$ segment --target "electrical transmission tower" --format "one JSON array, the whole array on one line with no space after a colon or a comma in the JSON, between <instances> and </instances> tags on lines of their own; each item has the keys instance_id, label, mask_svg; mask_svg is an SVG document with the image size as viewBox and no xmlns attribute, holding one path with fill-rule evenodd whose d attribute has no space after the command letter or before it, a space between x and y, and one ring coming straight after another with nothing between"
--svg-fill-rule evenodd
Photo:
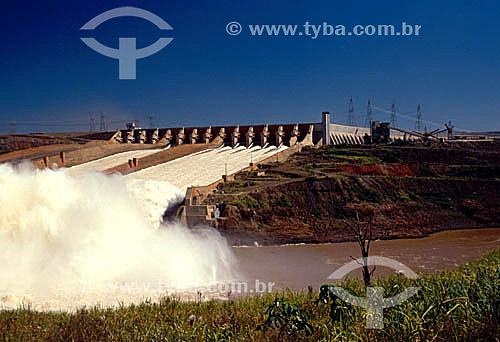
<instances>
[{"instance_id":1,"label":"electrical transmission tower","mask_svg":"<svg viewBox=\"0 0 500 342\"><path fill-rule=\"evenodd\" d=\"M9 134L15 134L16 132L16 122L14 121L12 121L8 123L9 129Z\"/></svg>"},{"instance_id":2,"label":"electrical transmission tower","mask_svg":"<svg viewBox=\"0 0 500 342\"><path fill-rule=\"evenodd\" d=\"M349 101L348 116L348 125L355 126L356 124L354 109L353 101L351 95Z\"/></svg>"},{"instance_id":3,"label":"electrical transmission tower","mask_svg":"<svg viewBox=\"0 0 500 342\"><path fill-rule=\"evenodd\" d=\"M391 116L390 118L391 126L396 127L396 105L394 104L392 104L391 111Z\"/></svg>"},{"instance_id":4,"label":"electrical transmission tower","mask_svg":"<svg viewBox=\"0 0 500 342\"><path fill-rule=\"evenodd\" d=\"M371 121L373 120L372 111L372 105L370 100L368 100L367 110L367 114L365 118L365 125L366 127L370 127Z\"/></svg>"},{"instance_id":5,"label":"electrical transmission tower","mask_svg":"<svg viewBox=\"0 0 500 342\"><path fill-rule=\"evenodd\" d=\"M416 115L415 130L417 131L421 131L422 129L422 119L421 108L420 104L418 104L417 109Z\"/></svg>"},{"instance_id":6,"label":"electrical transmission tower","mask_svg":"<svg viewBox=\"0 0 500 342\"><path fill-rule=\"evenodd\" d=\"M105 117L102 111L100 114L100 131L106 131L106 126Z\"/></svg>"},{"instance_id":7,"label":"electrical transmission tower","mask_svg":"<svg viewBox=\"0 0 500 342\"><path fill-rule=\"evenodd\" d=\"M91 131L91 132L95 130L95 115L93 113L89 113L89 117L90 121L89 126L89 131Z\"/></svg>"},{"instance_id":8,"label":"electrical transmission tower","mask_svg":"<svg viewBox=\"0 0 500 342\"><path fill-rule=\"evenodd\" d=\"M155 128L154 115L155 114L151 113L150 114L148 117L149 121L149 125L151 129Z\"/></svg>"}]
</instances>

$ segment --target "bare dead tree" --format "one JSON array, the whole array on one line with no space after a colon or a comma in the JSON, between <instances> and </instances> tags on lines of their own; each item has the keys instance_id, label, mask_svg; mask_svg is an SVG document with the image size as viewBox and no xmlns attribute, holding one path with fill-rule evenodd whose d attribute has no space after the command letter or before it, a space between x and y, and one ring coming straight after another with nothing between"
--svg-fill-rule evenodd
<instances>
[{"instance_id":1,"label":"bare dead tree","mask_svg":"<svg viewBox=\"0 0 500 342\"><path fill-rule=\"evenodd\" d=\"M373 216L370 216L369 221L363 224L360 220L358 211L356 209L356 220L355 224L351 225L347 224L348 228L352 231L360 247L361 253L363 260L363 264L359 263L362 266L363 278L365 286L370 286L372 276L377 266L373 266L372 271L367 264L367 259L369 256L369 252L371 241L373 241L372 222ZM351 256L352 259L357 260L357 259Z\"/></svg>"}]
</instances>

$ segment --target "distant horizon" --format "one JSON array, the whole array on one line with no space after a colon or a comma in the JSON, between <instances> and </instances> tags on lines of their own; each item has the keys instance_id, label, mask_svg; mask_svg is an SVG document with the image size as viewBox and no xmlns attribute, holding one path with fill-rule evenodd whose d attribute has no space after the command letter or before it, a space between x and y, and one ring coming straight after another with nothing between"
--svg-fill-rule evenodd
<instances>
[{"instance_id":1,"label":"distant horizon","mask_svg":"<svg viewBox=\"0 0 500 342\"><path fill-rule=\"evenodd\" d=\"M90 119L88 123L81 123L75 124L83 128L80 130L72 130L68 128L72 126L71 122L66 129L63 121L52 124L43 124L40 126L40 122L33 122L29 124L34 127L55 127L43 130L33 131L26 130L24 132L16 127L14 133L11 126L6 132L0 131L0 135L15 134L48 134L52 133L56 134L65 133L81 133L107 131L123 130L126 129L126 124L132 122L139 122L138 129L171 128L178 128L182 127L187 128L205 127L210 126L216 127L221 126L245 126L269 124L269 125L307 123L320 123L322 118L318 114L318 119L310 121L259 121L253 122L245 121L244 123L236 122L228 122L222 123L214 121L213 123L205 124L178 125L174 124L166 125L158 125L150 126L147 117L136 116L136 119L123 120L118 123L115 119L110 124L105 120L106 129L100 129L100 123L99 116L96 116L94 129L90 131ZM331 124L335 124L358 127L369 127L362 124L350 124L346 122L347 118L347 112L344 118L338 119L338 115L332 115ZM500 129L480 130L470 130L462 127L453 129L455 132L472 133L500 133ZM424 123L421 131L427 130L428 131L438 128L444 129L445 121L439 128L437 123L432 122L428 127ZM403 127L409 125L401 125L401 127L409 130L416 131L416 129L411 127ZM390 122L390 119L380 119L379 122ZM23 122L22 125L27 125L28 123Z\"/></svg>"},{"instance_id":2,"label":"distant horizon","mask_svg":"<svg viewBox=\"0 0 500 342\"><path fill-rule=\"evenodd\" d=\"M46 131L26 132L4 133L0 133L0 135L32 135L41 134L45 135L56 134L81 134L105 132L110 132L120 130L126 130L126 127L117 127L116 129L108 128L104 130L96 129L92 131L88 130L69 131L63 129L59 131ZM315 122L284 122L280 123L276 122L256 123L244 124L219 124L209 125L212 127L218 127L223 126L228 127L243 126L258 126L267 124L270 126L277 125L308 124L317 124L321 121ZM500 130L482 131L466 131L458 129L454 129L454 134L464 134L498 136L500 136ZM171 126L142 127L144 126L135 127L137 129L143 129L145 130L160 129L183 128L188 129L209 127L203 125L181 126ZM350 126L349 124L331 122L331 124L336 124ZM357 125L352 127L366 127ZM407 129L410 131L417 131L413 129ZM431 131L428 128L427 131Z\"/></svg>"}]
</instances>

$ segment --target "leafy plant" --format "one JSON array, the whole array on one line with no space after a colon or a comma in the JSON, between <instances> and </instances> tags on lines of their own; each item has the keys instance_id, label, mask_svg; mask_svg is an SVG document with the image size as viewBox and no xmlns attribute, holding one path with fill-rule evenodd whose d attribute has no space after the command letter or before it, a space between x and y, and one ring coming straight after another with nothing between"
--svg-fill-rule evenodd
<instances>
[{"instance_id":1,"label":"leafy plant","mask_svg":"<svg viewBox=\"0 0 500 342\"><path fill-rule=\"evenodd\" d=\"M332 290L335 287L332 285L323 285L320 287L320 291L318 299L315 304L323 303L326 304L330 303L330 317L332 321L342 322L346 322L352 319L354 311L351 306L351 305L338 298ZM348 289L347 291L352 292Z\"/></svg>"},{"instance_id":2,"label":"leafy plant","mask_svg":"<svg viewBox=\"0 0 500 342\"><path fill-rule=\"evenodd\" d=\"M304 332L308 336L313 333L313 327L308 321L306 312L297 305L289 302L283 298L276 297L273 303L267 307L264 313L268 316L263 325L257 328L265 331L271 328L274 329L279 329L279 337L294 335L300 332Z\"/></svg>"}]
</instances>

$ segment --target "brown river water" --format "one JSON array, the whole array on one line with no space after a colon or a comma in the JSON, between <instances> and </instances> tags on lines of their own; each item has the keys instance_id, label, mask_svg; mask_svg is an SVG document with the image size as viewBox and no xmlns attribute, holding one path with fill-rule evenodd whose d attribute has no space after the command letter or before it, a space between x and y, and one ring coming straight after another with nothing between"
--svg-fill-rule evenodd
<instances>
[{"instance_id":1,"label":"brown river water","mask_svg":"<svg viewBox=\"0 0 500 342\"><path fill-rule=\"evenodd\" d=\"M340 267L352 261L351 257L360 258L360 249L357 243L347 242L342 243L295 245L260 247L235 247L233 250L239 262L238 267L248 285L249 292L254 292L256 280L262 283L274 283L273 290L288 289L298 290L305 289L310 285L317 289L320 285L328 283L327 277ZM417 273L426 273L455 268L462 264L479 258L493 249L500 247L500 228L457 230L440 232L423 238L372 241L370 251L370 256L381 256L397 260ZM378 266L373 276L384 276L395 273L394 269ZM352 272L349 276L360 277L360 269Z\"/></svg>"},{"instance_id":2,"label":"brown river water","mask_svg":"<svg viewBox=\"0 0 500 342\"><path fill-rule=\"evenodd\" d=\"M43 311L54 310L73 311L81 307L97 305L104 307L117 306L121 304L139 303L145 300L157 301L166 294L174 295L182 300L205 300L212 299L227 300L230 296L235 297L288 289L295 290L307 289L310 284L316 291L320 285L330 282L328 276L345 264L352 261L351 256L357 258L361 256L357 243L331 243L329 244L314 244L256 247L233 247L232 250L237 260L234 268L237 273L231 281L215 283L208 286L167 292L162 288L155 287L154 283L146 289L138 288L100 288L90 291L84 286L77 289L61 287L57 292L45 294L21 293L0 293L0 309L13 309L25 304L31 305L32 309ZM370 256L381 256L393 259L402 263L417 273L435 272L446 269L452 269L462 264L479 258L493 249L500 247L500 228L446 231L418 239L408 239L373 241L371 247ZM394 269L378 266L374 276L385 276L396 273ZM357 277L360 273L359 269L348 274Z\"/></svg>"}]
</instances>

